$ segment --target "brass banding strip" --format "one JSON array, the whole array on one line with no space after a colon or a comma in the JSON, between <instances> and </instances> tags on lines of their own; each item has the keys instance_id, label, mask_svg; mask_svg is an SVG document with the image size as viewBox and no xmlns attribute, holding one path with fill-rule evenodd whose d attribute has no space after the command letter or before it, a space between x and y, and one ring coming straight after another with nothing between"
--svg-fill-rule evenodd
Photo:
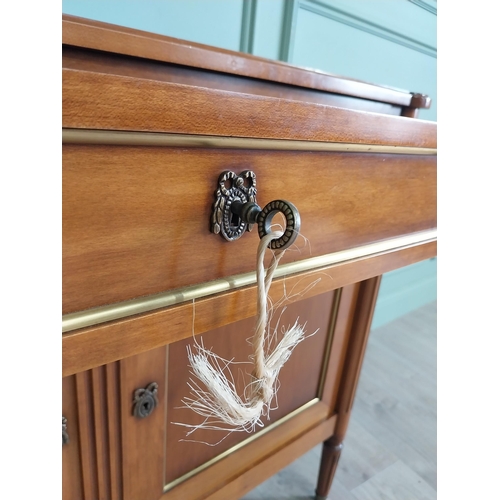
<instances>
[{"instance_id":1,"label":"brass banding strip","mask_svg":"<svg viewBox=\"0 0 500 500\"><path fill-rule=\"evenodd\" d=\"M153 295L73 313L63 315L62 328L63 333L113 320L125 318L134 315L206 297L214 294L236 289L257 283L255 271L215 280L207 283L198 284ZM274 276L277 278L311 270L360 258L365 258L392 251L401 250L408 247L420 245L437 239L437 230L433 229L381 241L333 253L289 263L278 267Z\"/></svg>"},{"instance_id":2,"label":"brass banding strip","mask_svg":"<svg viewBox=\"0 0 500 500\"><path fill-rule=\"evenodd\" d=\"M337 321L339 308L340 304L340 300L342 295L342 288L335 291L332 305L331 316L328 327L328 332L323 358L323 362L320 377L320 381L318 391L318 398L322 400L324 389L328 367L328 362L330 357L333 340L333 335Z\"/></svg>"},{"instance_id":3,"label":"brass banding strip","mask_svg":"<svg viewBox=\"0 0 500 500\"><path fill-rule=\"evenodd\" d=\"M436 155L438 149L401 146L344 143L274 139L261 139L251 138L159 133L94 130L80 129L62 129L62 144L116 145L131 146L147 146L197 148L245 149L256 150L308 151L331 152L376 153L415 155Z\"/></svg>"},{"instance_id":4,"label":"brass banding strip","mask_svg":"<svg viewBox=\"0 0 500 500\"><path fill-rule=\"evenodd\" d=\"M319 398L315 398L300 407L286 415L277 421L264 428L260 431L252 435L246 439L220 454L198 467L180 477L165 485L163 489L164 493L209 467L213 465L217 462L230 455L279 426L288 421L320 401Z\"/></svg>"}]
</instances>

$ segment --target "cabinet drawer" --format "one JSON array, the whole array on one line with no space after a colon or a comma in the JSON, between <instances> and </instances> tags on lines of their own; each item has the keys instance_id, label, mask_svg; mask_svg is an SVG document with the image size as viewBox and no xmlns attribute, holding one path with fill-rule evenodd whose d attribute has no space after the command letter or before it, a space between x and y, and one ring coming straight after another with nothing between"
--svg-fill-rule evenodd
<instances>
[{"instance_id":1,"label":"cabinet drawer","mask_svg":"<svg viewBox=\"0 0 500 500\"><path fill-rule=\"evenodd\" d=\"M261 207L274 199L287 199L297 206L302 220L301 237L285 256L284 263L326 254L402 235L434 228L436 224L436 156L416 155L294 151L277 151L131 146L81 145L65 144L63 150L63 312L68 313L127 300L254 270L258 237L256 229L231 244L208 230L218 177L223 170L254 170L257 181L257 201Z\"/></svg>"}]
</instances>

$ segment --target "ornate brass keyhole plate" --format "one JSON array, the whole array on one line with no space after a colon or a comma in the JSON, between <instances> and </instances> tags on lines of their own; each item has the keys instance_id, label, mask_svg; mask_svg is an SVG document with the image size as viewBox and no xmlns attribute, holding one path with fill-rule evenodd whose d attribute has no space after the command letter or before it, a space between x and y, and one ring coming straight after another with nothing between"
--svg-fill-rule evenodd
<instances>
[{"instance_id":1,"label":"ornate brass keyhole plate","mask_svg":"<svg viewBox=\"0 0 500 500\"><path fill-rule=\"evenodd\" d=\"M154 410L158 404L157 391L158 393L158 384L155 382L151 382L146 388L142 388L138 389L134 392L134 401L133 412L134 416L141 419L146 417L150 415Z\"/></svg>"}]
</instances>

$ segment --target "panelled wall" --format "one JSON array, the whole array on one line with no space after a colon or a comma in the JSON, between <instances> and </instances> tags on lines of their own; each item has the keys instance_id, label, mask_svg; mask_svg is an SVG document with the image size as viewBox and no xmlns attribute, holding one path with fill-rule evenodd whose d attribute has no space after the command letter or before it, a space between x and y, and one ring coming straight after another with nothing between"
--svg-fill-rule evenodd
<instances>
[{"instance_id":1,"label":"panelled wall","mask_svg":"<svg viewBox=\"0 0 500 500\"><path fill-rule=\"evenodd\" d=\"M402 89L428 94L434 100L431 109L420 111L420 119L436 121L436 0L97 0L63 0L63 13L70 14L253 54L302 66ZM436 258L387 274L383 278L373 326L377 327L436 298Z\"/></svg>"}]
</instances>

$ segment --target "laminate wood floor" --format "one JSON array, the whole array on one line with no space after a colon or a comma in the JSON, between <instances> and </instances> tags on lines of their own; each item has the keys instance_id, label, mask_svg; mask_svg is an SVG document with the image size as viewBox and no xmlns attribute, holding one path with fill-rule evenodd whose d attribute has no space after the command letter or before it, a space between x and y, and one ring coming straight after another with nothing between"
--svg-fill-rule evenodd
<instances>
[{"instance_id":1,"label":"laminate wood floor","mask_svg":"<svg viewBox=\"0 0 500 500\"><path fill-rule=\"evenodd\" d=\"M436 337L436 302L433 302L371 332L344 447L329 498L333 500L435 500L437 495L437 429L436 362L437 358ZM306 500L314 497L321 452L321 444L246 495L242 500Z\"/></svg>"}]
</instances>

